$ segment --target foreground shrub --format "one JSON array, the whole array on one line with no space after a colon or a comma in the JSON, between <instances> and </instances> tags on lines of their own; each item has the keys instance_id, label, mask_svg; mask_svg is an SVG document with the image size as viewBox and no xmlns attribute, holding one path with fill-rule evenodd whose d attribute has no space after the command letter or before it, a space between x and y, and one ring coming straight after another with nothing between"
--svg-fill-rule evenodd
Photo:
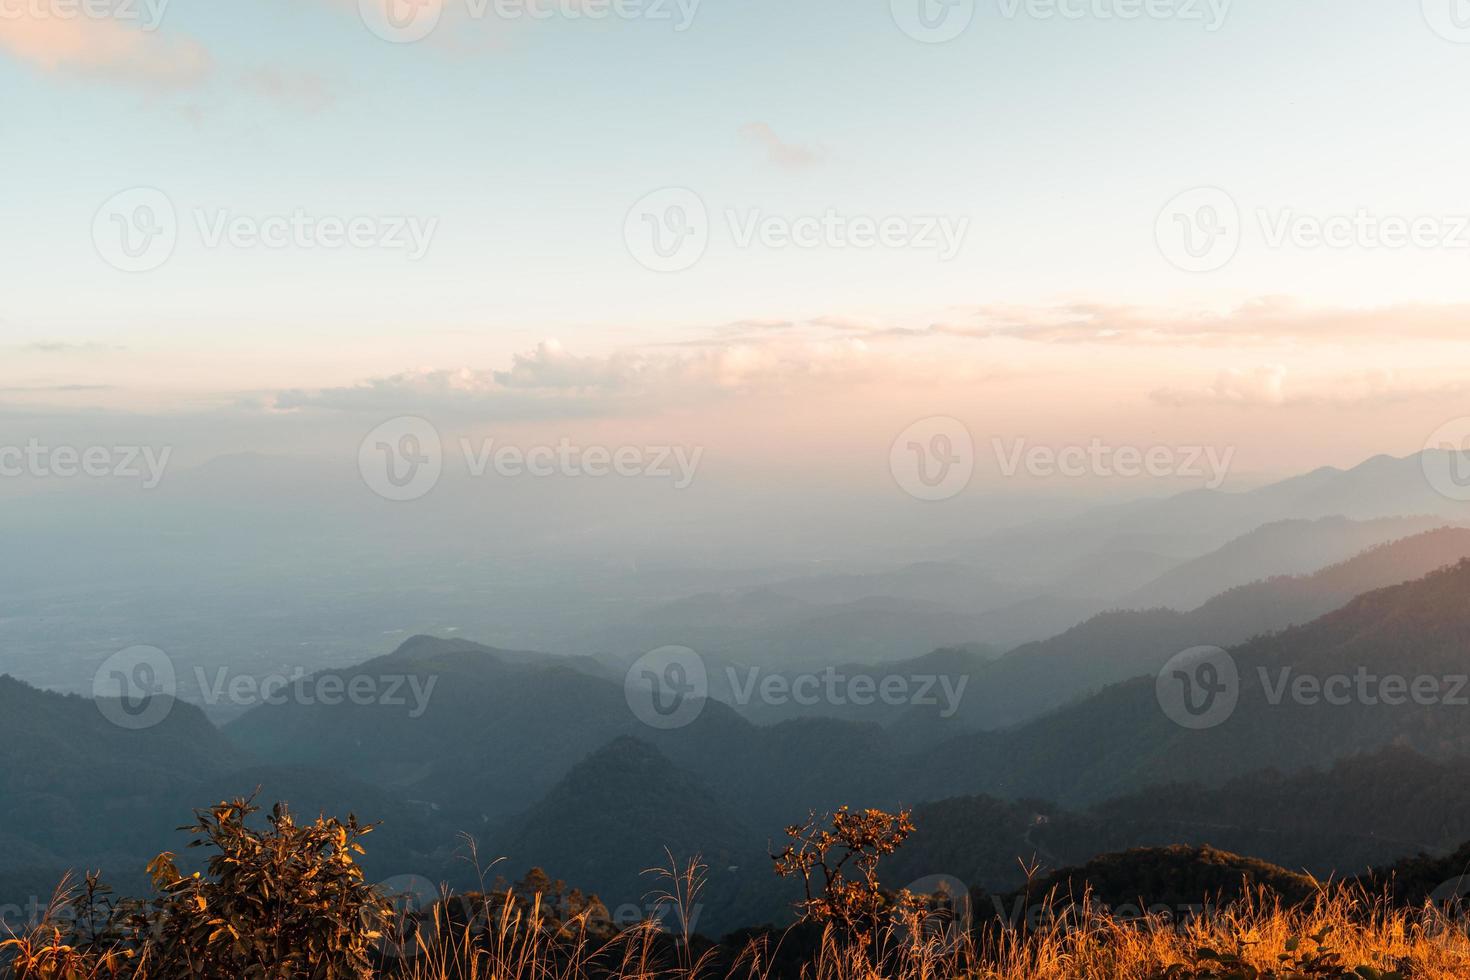
<instances>
[{"instance_id":1,"label":"foreground shrub","mask_svg":"<svg viewBox=\"0 0 1470 980\"><path fill-rule=\"evenodd\" d=\"M157 896L150 902L111 904L94 878L72 901L71 927L64 934L54 913L35 933L6 943L20 980L69 980L86 977L194 977L203 980L355 980L374 976L372 954L391 909L384 897L367 883L354 857L364 852L360 841L372 828L323 816L308 825L298 825L283 803L277 804L260 830L247 822L259 809L240 799L196 814L196 823L184 829L197 836L188 846L214 849L204 874L180 874L173 854L163 853L148 866Z\"/></svg>"}]
</instances>

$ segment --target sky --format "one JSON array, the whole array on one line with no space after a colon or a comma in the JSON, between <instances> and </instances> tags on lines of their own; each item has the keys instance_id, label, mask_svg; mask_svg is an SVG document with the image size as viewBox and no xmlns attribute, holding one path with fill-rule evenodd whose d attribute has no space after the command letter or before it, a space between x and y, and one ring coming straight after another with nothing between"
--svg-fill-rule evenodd
<instances>
[{"instance_id":1,"label":"sky","mask_svg":"<svg viewBox=\"0 0 1470 980\"><path fill-rule=\"evenodd\" d=\"M1470 12L1463 0L805 0L486 0L0 0L0 138L6 169L0 261L0 441L166 439L189 461L233 451L354 454L359 432L408 413L460 432L698 443L764 473L846 473L926 417L959 418L978 442L1212 444L1237 451L1237 473L1262 477L1418 450L1442 423L1464 416L1470 309L1470 139L1462 104L1470 77Z\"/></svg>"}]
</instances>

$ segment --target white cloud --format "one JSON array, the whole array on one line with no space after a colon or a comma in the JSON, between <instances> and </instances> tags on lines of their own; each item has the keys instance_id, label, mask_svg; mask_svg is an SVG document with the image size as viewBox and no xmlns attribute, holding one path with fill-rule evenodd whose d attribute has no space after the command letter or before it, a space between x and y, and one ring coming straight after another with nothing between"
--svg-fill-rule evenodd
<instances>
[{"instance_id":1,"label":"white cloud","mask_svg":"<svg viewBox=\"0 0 1470 980\"><path fill-rule=\"evenodd\" d=\"M1153 400L1160 404L1173 407L1207 404L1235 405L1245 407L1279 406L1286 401L1284 388L1288 373L1285 365L1271 364L1248 370L1230 369L1222 370L1212 384L1199 390L1171 388L1160 389L1152 393Z\"/></svg>"},{"instance_id":2,"label":"white cloud","mask_svg":"<svg viewBox=\"0 0 1470 980\"><path fill-rule=\"evenodd\" d=\"M808 146L782 140L769 125L763 122L752 122L743 126L740 131L743 137L765 149L768 162L781 169L794 170L807 169L822 161L823 155L820 151Z\"/></svg>"},{"instance_id":3,"label":"white cloud","mask_svg":"<svg viewBox=\"0 0 1470 980\"><path fill-rule=\"evenodd\" d=\"M284 106L308 112L319 112L335 102L336 96L328 80L315 72L272 68L261 68L246 72L241 77L241 82L246 89Z\"/></svg>"},{"instance_id":4,"label":"white cloud","mask_svg":"<svg viewBox=\"0 0 1470 980\"><path fill-rule=\"evenodd\" d=\"M47 72L158 87L181 87L201 83L213 68L213 58L205 46L193 38L165 36L156 30L145 30L140 24L116 18L47 16L30 5L22 4L0 18L0 50L13 58Z\"/></svg>"},{"instance_id":5,"label":"white cloud","mask_svg":"<svg viewBox=\"0 0 1470 980\"><path fill-rule=\"evenodd\" d=\"M964 318L912 327L891 327L878 332L897 337L967 338L976 340L1011 339L1046 344L1162 345L1211 347L1297 342L1301 343L1408 337L1427 340L1461 341L1470 335L1470 305L1408 305L1367 309L1306 308L1281 297L1261 297L1228 311L1182 311L1118 304L1080 303L1043 307L991 305L975 308ZM837 329L845 329L832 317L818 321ZM854 325L845 328L855 332L868 332Z\"/></svg>"},{"instance_id":6,"label":"white cloud","mask_svg":"<svg viewBox=\"0 0 1470 980\"><path fill-rule=\"evenodd\" d=\"M510 367L502 369L457 368L408 371L346 387L280 392L273 403L280 410L415 411L443 410L487 417L525 418L610 415L700 404L728 396L799 391L826 385L862 384L893 377L893 364L876 361L865 343L856 339L819 342L773 339L769 342L712 340L704 345L629 350L598 357L575 355L552 339L513 357Z\"/></svg>"}]
</instances>

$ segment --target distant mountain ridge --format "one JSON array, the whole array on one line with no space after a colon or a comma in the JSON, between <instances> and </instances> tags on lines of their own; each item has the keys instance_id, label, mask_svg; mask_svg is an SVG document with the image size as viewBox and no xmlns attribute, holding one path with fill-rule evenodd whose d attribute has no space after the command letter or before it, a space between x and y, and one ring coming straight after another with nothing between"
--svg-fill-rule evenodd
<instances>
[{"instance_id":1,"label":"distant mountain ridge","mask_svg":"<svg viewBox=\"0 0 1470 980\"><path fill-rule=\"evenodd\" d=\"M1426 875L1470 828L1470 709L1443 704L1295 703L1292 680L1367 673L1448 680L1470 670L1470 528L1440 527L1356 553L1362 542L1446 519L1387 516L1406 512L1463 516L1464 506L1432 495L1419 459L1377 458L1351 470L1322 470L1245 494L1195 494L1098 511L1096 524L1054 522L998 536L986 556L798 580L791 594L740 585L665 603L632 624L669 643L713 621L738 627L723 645L769 658L801 649L799 669L859 670L868 656L893 672L967 676L960 716L944 725L928 714L862 710L739 712L712 696L689 727L659 731L630 708L622 658L556 655L422 635L409 637L393 653L321 675L433 678L433 698L418 715L402 704L298 703L254 708L221 732L195 706L175 701L161 725L135 732L106 721L96 703L0 677L0 887L35 890L65 866L141 869L193 807L252 792L292 800L300 811L352 809L385 825L375 834L370 874L464 875L455 834L469 830L522 866L541 864L565 879L629 897L663 844L716 861L731 922L777 913L763 846L789 821L841 804L920 807L909 878L945 871L1003 890L1014 885L1018 858L1042 856L1046 869L1110 874L1093 856L1141 846L1161 849L1159 868L1214 866L1246 871L1234 857L1251 853L1291 869L1343 871L1423 850ZM1238 576L1351 549L1353 556L1307 575L1275 576L1225 589L1190 610L1109 611L995 660L988 631L1065 619L1115 588L1148 588L1165 561L1176 571L1157 584L1186 597ZM1204 644L1226 647L1240 675L1235 710L1211 729L1181 728L1160 703L1158 668L1179 649ZM977 613L949 608L980 588L1000 607ZM251 538L268 520L216 530L212 542ZM503 577L464 591L469 604L508 584ZM371 623L378 645L399 634L396 623ZM184 514L181 530L207 526L201 514ZM242 461L209 479L250 472ZM1039 580L1067 594L1036 595ZM705 648L712 671L728 663ZM614 647L639 639L609 632ZM597 620L568 616L578 630Z\"/></svg>"},{"instance_id":2,"label":"distant mountain ridge","mask_svg":"<svg viewBox=\"0 0 1470 980\"><path fill-rule=\"evenodd\" d=\"M1271 766L1289 773L1397 743L1436 759L1470 752L1470 712L1447 703L1371 703L1355 697L1346 703L1292 696L1285 686L1293 673L1319 679L1358 675L1440 679L1440 698L1452 696L1450 681L1466 674L1470 626L1470 561L1464 561L1414 581L1367 593L1313 622L1256 638L1228 650L1238 675L1238 705L1214 727L1191 731L1171 720L1160 700L1154 675L1113 685L1088 698L1010 730L961 736L942 745L927 768L927 795L988 792L1010 797L1042 796L1073 804L1094 802L1160 783L1197 782L1214 787L1233 777Z\"/></svg>"},{"instance_id":3,"label":"distant mountain ridge","mask_svg":"<svg viewBox=\"0 0 1470 980\"><path fill-rule=\"evenodd\" d=\"M1374 546L1445 526L1444 519L1432 516L1352 520L1339 515L1316 519L1296 519L1277 521L1261 526L1208 554L1170 569L1166 574L1119 601L1120 608L1144 609L1166 607L1182 611L1191 610L1236 586L1279 576L1300 576L1348 559Z\"/></svg>"},{"instance_id":4,"label":"distant mountain ridge","mask_svg":"<svg viewBox=\"0 0 1470 980\"><path fill-rule=\"evenodd\" d=\"M1436 762L1407 749L1390 748L1345 759L1330 767L1287 775L1268 769L1238 777L1214 789L1190 781L1154 786L1089 807L1072 809L1034 798L1006 800L991 796L957 796L924 803L915 808L916 835L895 858L890 869L895 883L941 872L993 893L1011 893L1025 884L1022 865L1037 865L1043 877L1096 856L1141 847L1180 845L1220 848L1324 879L1347 877L1411 854L1445 855L1470 838L1470 758Z\"/></svg>"},{"instance_id":5,"label":"distant mountain ridge","mask_svg":"<svg viewBox=\"0 0 1470 980\"><path fill-rule=\"evenodd\" d=\"M974 560L984 569L1006 568L1022 578L1045 578L1089 555L1137 549L1140 542L1151 542L1148 550L1203 555L1261 527L1279 521L1339 517L1365 521L1419 514L1453 522L1470 521L1470 503L1449 498L1436 490L1426 473L1448 473L1454 457L1444 450L1431 450L1405 457L1375 456L1347 469L1325 467L1247 491L1193 490L1160 499L1148 499L1090 509L1075 517L1040 522L996 533L956 546L955 557Z\"/></svg>"},{"instance_id":6,"label":"distant mountain ridge","mask_svg":"<svg viewBox=\"0 0 1470 980\"><path fill-rule=\"evenodd\" d=\"M1050 640L1023 645L983 669L973 678L960 712L949 727L1000 728L1024 722L1108 685L1157 670L1177 652L1198 645L1232 646L1256 635L1308 622L1339 607L1363 592L1415 579L1470 556L1470 529L1445 527L1375 547L1348 560L1306 576L1274 578L1234 588L1185 613L1165 609L1103 613Z\"/></svg>"}]
</instances>

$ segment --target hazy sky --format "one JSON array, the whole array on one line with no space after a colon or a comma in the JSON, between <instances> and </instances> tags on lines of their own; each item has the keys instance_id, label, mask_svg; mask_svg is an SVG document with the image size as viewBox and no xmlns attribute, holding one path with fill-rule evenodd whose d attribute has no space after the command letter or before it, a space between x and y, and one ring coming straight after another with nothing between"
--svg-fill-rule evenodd
<instances>
[{"instance_id":1,"label":"hazy sky","mask_svg":"<svg viewBox=\"0 0 1470 980\"><path fill-rule=\"evenodd\" d=\"M409 411L455 426L533 425L546 437L572 427L703 441L772 465L881 450L912 420L937 413L963 419L977 436L1237 444L1245 472L1278 472L1416 450L1440 423L1465 413L1470 297L1470 130L1463 125L1470 55L1470 16L1461 0L953 0L641 0L541 0L538 17L508 18L537 0L241 0L114 0L0 0L0 134L7 174L0 252L0 442L40 432L115 432L119 423L215 434L193 449L354 450L322 435ZM384 6L434 30L413 44L385 29ZM144 230L166 232L167 254L118 252ZM360 245L333 247L331 226L358 220ZM652 235L694 245L659 256ZM284 248L253 240L286 227Z\"/></svg>"}]
</instances>

